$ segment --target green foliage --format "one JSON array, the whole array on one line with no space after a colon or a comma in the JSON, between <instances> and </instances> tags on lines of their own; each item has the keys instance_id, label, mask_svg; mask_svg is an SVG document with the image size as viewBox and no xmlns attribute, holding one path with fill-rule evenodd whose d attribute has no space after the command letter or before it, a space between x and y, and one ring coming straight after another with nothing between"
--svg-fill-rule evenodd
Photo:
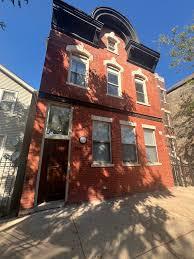
<instances>
[{"instance_id":1,"label":"green foliage","mask_svg":"<svg viewBox=\"0 0 194 259\"><path fill-rule=\"evenodd\" d=\"M168 35L161 34L158 41L161 48L161 46L163 46L168 47L170 58L171 56L171 64L170 62L171 67L175 67L182 68L186 67L188 69L193 69L194 65L194 24L192 23L189 25L185 26L181 29L177 26L173 28L172 29L170 34Z\"/></svg>"}]
</instances>

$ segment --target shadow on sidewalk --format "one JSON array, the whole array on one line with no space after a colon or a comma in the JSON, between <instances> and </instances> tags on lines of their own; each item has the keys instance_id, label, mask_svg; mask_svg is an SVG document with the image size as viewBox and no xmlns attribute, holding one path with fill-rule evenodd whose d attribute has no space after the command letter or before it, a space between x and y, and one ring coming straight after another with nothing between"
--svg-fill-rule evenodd
<instances>
[{"instance_id":1,"label":"shadow on sidewalk","mask_svg":"<svg viewBox=\"0 0 194 259\"><path fill-rule=\"evenodd\" d=\"M142 193L120 199L109 200L95 205L89 204L84 204L77 206L68 206L64 208L45 211L33 214L21 222L1 232L1 240L0 249L2 258L24 258L30 256L35 259L37 255L42 258L129 258L133 258L153 248L158 246L163 242L167 242L175 238L169 232L169 212L161 207L158 201L162 199L166 199L174 197L169 190L167 190L150 193ZM193 245L183 236L181 240L182 245L187 249ZM153 249L153 255L157 257L157 249Z\"/></svg>"}]
</instances>

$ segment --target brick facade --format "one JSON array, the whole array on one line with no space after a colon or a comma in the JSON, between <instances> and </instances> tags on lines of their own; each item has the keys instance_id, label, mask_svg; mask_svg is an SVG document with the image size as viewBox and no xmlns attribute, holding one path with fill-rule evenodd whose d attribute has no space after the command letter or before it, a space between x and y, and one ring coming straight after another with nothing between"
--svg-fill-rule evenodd
<instances>
[{"instance_id":1,"label":"brick facade","mask_svg":"<svg viewBox=\"0 0 194 259\"><path fill-rule=\"evenodd\" d=\"M126 61L127 55L123 39L116 34L119 40L118 54L112 53L106 49L107 40L104 34L112 31L103 26L100 36L99 49L93 46L84 42L64 34L55 30L51 30L48 45L40 89L41 94L45 94L45 98L39 98L37 106L37 112L28 159L28 164L26 172L26 177L21 202L21 207L26 209L33 208L38 190L38 176L41 158L41 145L44 134L46 115L48 104L55 99L55 104L64 102L68 105L73 108L72 127L72 133L70 139L70 152L69 157L70 167L68 183L68 195L66 198L68 202L78 202L96 199L104 199L136 192L155 190L159 188L167 188L173 186L173 181L168 152L165 140L165 134L160 103L160 98L157 85L157 80L152 72L146 70ZM112 167L92 167L92 115L112 118L111 127L111 133ZM93 55L93 60L89 62L89 76L88 87L84 89L67 84L68 73L70 58L69 54L66 50L67 45L80 45ZM134 166L124 166L122 162L121 145L121 135L120 120L135 122L136 124L137 147L138 151L138 165ZM104 65L104 60L111 60L113 57L123 69L121 76L122 98L114 97L107 95L106 65ZM145 145L142 124L152 125L156 127L155 134L159 160L158 165L147 166L146 162ZM147 79L146 83L149 105L144 105L136 103L136 93L133 71L139 71L144 74ZM87 140L86 144L82 144L78 141L81 136L85 136Z\"/></svg>"}]
</instances>

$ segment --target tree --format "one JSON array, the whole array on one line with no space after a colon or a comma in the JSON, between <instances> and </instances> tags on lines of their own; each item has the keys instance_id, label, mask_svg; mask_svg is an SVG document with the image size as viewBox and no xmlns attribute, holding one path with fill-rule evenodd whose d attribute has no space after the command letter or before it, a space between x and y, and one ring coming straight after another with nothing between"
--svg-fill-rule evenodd
<instances>
[{"instance_id":1,"label":"tree","mask_svg":"<svg viewBox=\"0 0 194 259\"><path fill-rule=\"evenodd\" d=\"M170 66L172 67L176 67L180 69L184 69L185 68L191 70L194 68L194 24L192 23L182 28L180 28L177 26L173 28L172 29L170 34L168 35L161 34L158 41L160 46L164 46L168 48L169 54L171 58Z\"/></svg>"},{"instance_id":2,"label":"tree","mask_svg":"<svg viewBox=\"0 0 194 259\"><path fill-rule=\"evenodd\" d=\"M28 4L28 0L9 0L7 1L11 2L14 6L17 5L20 7L22 6L22 2L26 2L24 3ZM6 26L6 24L2 21L0 21L0 28L4 30ZM5 0L0 0L3 2L5 2Z\"/></svg>"}]
</instances>

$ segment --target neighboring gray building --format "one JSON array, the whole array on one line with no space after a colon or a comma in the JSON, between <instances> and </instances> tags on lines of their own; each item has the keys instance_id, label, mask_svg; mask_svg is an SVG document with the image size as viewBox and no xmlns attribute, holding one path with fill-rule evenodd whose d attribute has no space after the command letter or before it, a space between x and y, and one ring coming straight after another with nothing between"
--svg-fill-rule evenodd
<instances>
[{"instance_id":1,"label":"neighboring gray building","mask_svg":"<svg viewBox=\"0 0 194 259\"><path fill-rule=\"evenodd\" d=\"M194 183L194 73L187 77L176 84L170 88L167 92L167 97L172 118L172 122L176 138L177 150L177 154L183 163L188 166L190 173L193 178L193 185Z\"/></svg>"},{"instance_id":2,"label":"neighboring gray building","mask_svg":"<svg viewBox=\"0 0 194 259\"><path fill-rule=\"evenodd\" d=\"M10 207L15 208L17 207L17 201L20 194L20 187L22 187L24 169L30 141L32 125L35 113L36 93L35 89L34 89L3 66L0 64L0 216L10 213Z\"/></svg>"}]
</instances>

